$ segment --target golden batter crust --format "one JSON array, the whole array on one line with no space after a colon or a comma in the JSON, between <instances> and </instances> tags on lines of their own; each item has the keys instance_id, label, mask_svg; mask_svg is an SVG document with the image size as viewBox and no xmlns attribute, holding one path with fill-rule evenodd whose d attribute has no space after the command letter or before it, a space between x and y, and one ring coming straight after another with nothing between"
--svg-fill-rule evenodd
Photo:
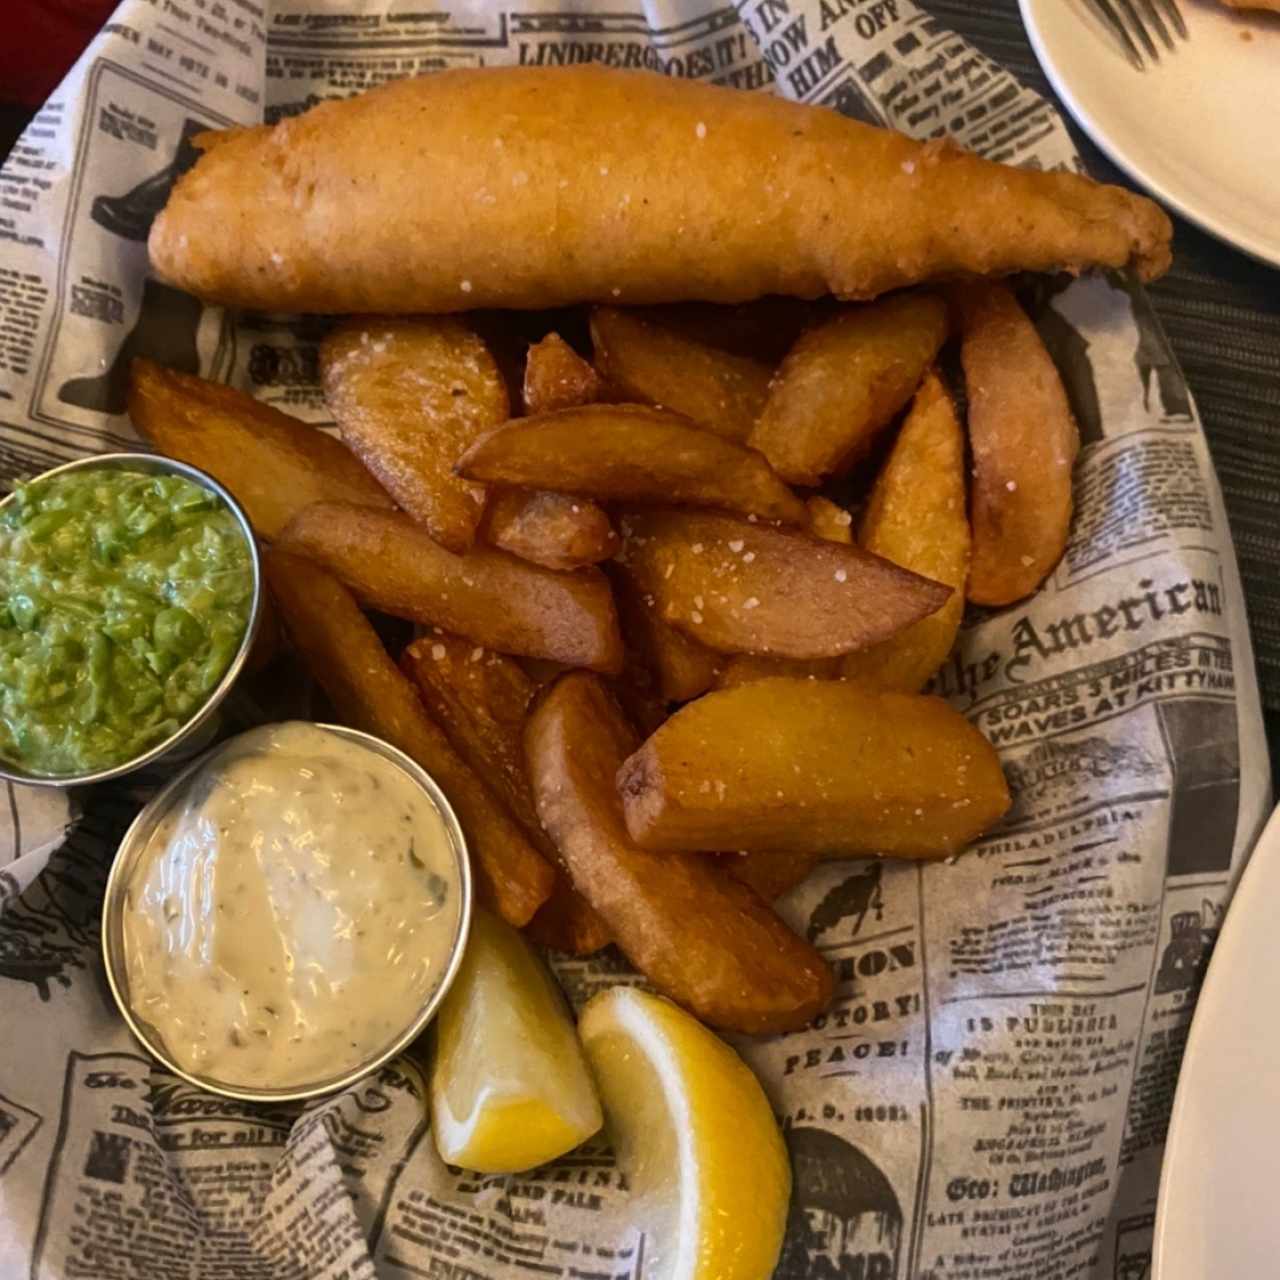
<instances>
[{"instance_id":1,"label":"golden batter crust","mask_svg":"<svg viewBox=\"0 0 1280 1280\"><path fill-rule=\"evenodd\" d=\"M151 260L159 275L209 301L253 308L306 312L446 312L480 307L537 308L587 301L629 304L689 300L735 303L770 294L866 299L917 281L961 275L1134 266L1145 280L1161 275L1169 265L1171 226L1163 212L1146 198L1072 174L1029 171L988 162L947 142L924 143L855 122L831 110L636 71L584 67L452 70L394 83L348 100L329 102L281 123L206 136L206 154L178 183L150 235Z\"/></svg>"}]
</instances>

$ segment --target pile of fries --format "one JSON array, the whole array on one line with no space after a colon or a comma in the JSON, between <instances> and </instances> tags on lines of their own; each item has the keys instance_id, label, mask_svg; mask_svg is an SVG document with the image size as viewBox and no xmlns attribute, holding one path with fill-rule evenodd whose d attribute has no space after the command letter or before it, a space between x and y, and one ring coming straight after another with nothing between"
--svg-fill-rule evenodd
<instances>
[{"instance_id":1,"label":"pile of fries","mask_svg":"<svg viewBox=\"0 0 1280 1280\"><path fill-rule=\"evenodd\" d=\"M320 351L324 390L342 442L225 387L136 361L129 407L136 426L160 451L208 470L238 497L265 542L267 579L286 634L343 721L393 742L433 774L453 803L468 839L481 901L546 947L582 956L613 942L655 986L715 1027L756 1034L802 1027L831 1000L832 974L819 952L789 929L769 904L825 858L877 855L923 858L953 855L1005 814L1010 797L994 750L965 718L922 690L953 647L966 599L996 606L1028 595L1054 567L1066 543L1077 435L1057 373L1016 297L1002 284L978 281L945 292L913 290L855 307L792 302L341 321ZM410 619L419 634L394 661L363 610ZM939 359L953 342L963 371L968 440Z\"/></svg>"}]
</instances>

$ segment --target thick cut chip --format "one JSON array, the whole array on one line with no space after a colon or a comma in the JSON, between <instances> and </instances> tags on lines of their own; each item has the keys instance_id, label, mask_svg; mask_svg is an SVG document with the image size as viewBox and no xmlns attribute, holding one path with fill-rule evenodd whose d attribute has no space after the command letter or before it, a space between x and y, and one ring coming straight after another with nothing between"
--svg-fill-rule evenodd
<instances>
[{"instance_id":1,"label":"thick cut chip","mask_svg":"<svg viewBox=\"0 0 1280 1280\"><path fill-rule=\"evenodd\" d=\"M135 427L163 454L201 468L225 485L243 506L259 536L274 539L293 515L315 501L333 500L389 509L394 505L389 495L346 447L331 436L227 386L164 368L140 357L132 363L128 408Z\"/></svg>"},{"instance_id":2,"label":"thick cut chip","mask_svg":"<svg viewBox=\"0 0 1280 1280\"><path fill-rule=\"evenodd\" d=\"M760 679L782 676L797 678L834 679L840 676L842 659L832 658L805 660L741 654L725 660L716 675L715 688L727 688ZM852 545L852 517L843 508L821 496L808 498L809 530L813 536L843 545Z\"/></svg>"},{"instance_id":3,"label":"thick cut chip","mask_svg":"<svg viewBox=\"0 0 1280 1280\"><path fill-rule=\"evenodd\" d=\"M612 585L623 637L625 654L623 672L607 681L609 690L617 700L627 720L645 736L658 727L669 715L669 700L662 691L659 667L653 658L650 636L651 624L658 622L641 600L620 566L613 562L605 570ZM664 631L679 638L683 643L684 637L659 622ZM721 657L705 651L715 661Z\"/></svg>"},{"instance_id":4,"label":"thick cut chip","mask_svg":"<svg viewBox=\"0 0 1280 1280\"><path fill-rule=\"evenodd\" d=\"M532 940L544 948L575 956L593 955L611 942L608 926L590 904L574 887L570 875L558 864L556 881L550 896L525 927L524 932Z\"/></svg>"},{"instance_id":5,"label":"thick cut chip","mask_svg":"<svg viewBox=\"0 0 1280 1280\"><path fill-rule=\"evenodd\" d=\"M757 851L711 855L735 878L746 884L766 901L776 900L804 881L822 859L820 854L757 850Z\"/></svg>"},{"instance_id":6,"label":"thick cut chip","mask_svg":"<svg viewBox=\"0 0 1280 1280\"><path fill-rule=\"evenodd\" d=\"M508 395L495 360L479 336L459 320L450 317L378 318L353 319L337 327L321 345L320 366L326 401L346 442L405 511L421 523L438 543L455 552L465 551L472 543L485 503L484 487L461 479L452 470L456 457L482 433L502 423L509 415Z\"/></svg>"},{"instance_id":7,"label":"thick cut chip","mask_svg":"<svg viewBox=\"0 0 1280 1280\"><path fill-rule=\"evenodd\" d=\"M557 570L568 570L604 560L616 550L617 540L606 513L587 498L551 492L508 489L491 494L481 533L487 542L520 557ZM524 372L523 400L526 414L539 414L593 402L600 395L600 380L594 369L554 332L529 347Z\"/></svg>"},{"instance_id":8,"label":"thick cut chip","mask_svg":"<svg viewBox=\"0 0 1280 1280\"><path fill-rule=\"evenodd\" d=\"M823 496L812 496L806 502L809 515L808 530L816 537L844 545L851 545L854 541L852 532L853 518L849 511Z\"/></svg>"},{"instance_id":9,"label":"thick cut chip","mask_svg":"<svg viewBox=\"0 0 1280 1280\"><path fill-rule=\"evenodd\" d=\"M653 685L660 698L669 702L683 702L698 696L713 686L725 657L674 628L658 615L652 597L647 597L623 565L616 563L608 567L628 655L628 666L642 666L650 673Z\"/></svg>"},{"instance_id":10,"label":"thick cut chip","mask_svg":"<svg viewBox=\"0 0 1280 1280\"><path fill-rule=\"evenodd\" d=\"M583 569L571 574L556 573L480 545L460 557L443 549L406 515L329 502L309 507L292 520L280 538L281 547L317 561L345 582L367 605L413 621L438 626L501 652L553 660L612 672L621 668L622 646L609 585L599 570Z\"/></svg>"},{"instance_id":11,"label":"thick cut chip","mask_svg":"<svg viewBox=\"0 0 1280 1280\"><path fill-rule=\"evenodd\" d=\"M492 493L482 527L482 535L485 541L520 558L557 570L571 570L606 560L617 549L618 540L607 515L597 504L583 497L554 492L505 489Z\"/></svg>"},{"instance_id":12,"label":"thick cut chip","mask_svg":"<svg viewBox=\"0 0 1280 1280\"><path fill-rule=\"evenodd\" d=\"M1029 317L1006 286L995 283L977 283L954 290L961 329L961 352L968 402L968 423L973 462L971 497L972 553L967 594L977 603L995 606L1009 604L1032 593L1055 567L1066 547L1072 511L1072 472L1080 441L1061 378Z\"/></svg>"},{"instance_id":13,"label":"thick cut chip","mask_svg":"<svg viewBox=\"0 0 1280 1280\"><path fill-rule=\"evenodd\" d=\"M466 764L499 796L531 842L549 861L559 865L559 851L541 826L527 775L523 749L524 723L538 687L513 658L481 648L456 636L441 632L414 641L402 654L401 665L414 682L429 712ZM529 923L530 934L541 943L572 954L589 954L609 942L608 930L568 881L562 869L552 894Z\"/></svg>"},{"instance_id":14,"label":"thick cut chip","mask_svg":"<svg viewBox=\"0 0 1280 1280\"><path fill-rule=\"evenodd\" d=\"M647 668L629 661L622 675L608 679L608 688L619 704L628 720L645 736L654 731L669 715L668 701L659 694L652 674Z\"/></svg>"},{"instance_id":15,"label":"thick cut chip","mask_svg":"<svg viewBox=\"0 0 1280 1280\"><path fill-rule=\"evenodd\" d=\"M841 474L865 456L875 438L905 405L948 335L948 313L943 300L929 293L912 293L845 310L801 336L781 364L749 443L765 454L779 475L793 483L816 485L829 476Z\"/></svg>"},{"instance_id":16,"label":"thick cut chip","mask_svg":"<svg viewBox=\"0 0 1280 1280\"><path fill-rule=\"evenodd\" d=\"M623 517L623 560L640 590L652 597L659 616L708 647L721 651L807 659L832 657L877 643L942 607L951 590L857 548L712 513L631 510Z\"/></svg>"},{"instance_id":17,"label":"thick cut chip","mask_svg":"<svg viewBox=\"0 0 1280 1280\"><path fill-rule=\"evenodd\" d=\"M384 739L410 756L434 777L455 809L467 840L479 896L506 920L517 926L527 923L551 893L555 877L553 866L530 845L519 825L484 782L459 757L440 728L428 716L411 684L397 669L351 595L333 576L306 560L273 548L265 557L266 576L286 629L304 662L346 724Z\"/></svg>"},{"instance_id":18,"label":"thick cut chip","mask_svg":"<svg viewBox=\"0 0 1280 1280\"><path fill-rule=\"evenodd\" d=\"M994 747L961 715L938 698L867 691L847 682L774 679L711 693L677 712L629 757L617 775L630 836L645 848L705 850L743 849L853 856L878 854L923 858L954 854L998 820L1010 806L1009 792Z\"/></svg>"},{"instance_id":19,"label":"thick cut chip","mask_svg":"<svg viewBox=\"0 0 1280 1280\"><path fill-rule=\"evenodd\" d=\"M953 647L964 609L964 590L969 564L970 531L966 512L963 433L948 391L935 373L928 374L872 491L860 525L859 542L866 550L953 588L953 594L942 608L886 641L842 660L842 675L868 687L917 693L940 667Z\"/></svg>"},{"instance_id":20,"label":"thick cut chip","mask_svg":"<svg viewBox=\"0 0 1280 1280\"><path fill-rule=\"evenodd\" d=\"M771 368L777 365L803 330L816 321L822 305L798 298L774 295L731 305L691 302L651 306L628 314L653 321L658 325L706 345L753 359Z\"/></svg>"},{"instance_id":21,"label":"thick cut chip","mask_svg":"<svg viewBox=\"0 0 1280 1280\"><path fill-rule=\"evenodd\" d=\"M708 433L677 414L637 405L590 405L512 421L484 435L456 463L459 474L489 483L580 494L604 500L713 507L794 524L807 524L807 507L773 474L761 454Z\"/></svg>"},{"instance_id":22,"label":"thick cut chip","mask_svg":"<svg viewBox=\"0 0 1280 1280\"><path fill-rule=\"evenodd\" d=\"M592 366L554 331L529 347L526 360L523 383L524 412L531 416L591 403L599 399L602 387L600 376Z\"/></svg>"},{"instance_id":23,"label":"thick cut chip","mask_svg":"<svg viewBox=\"0 0 1280 1280\"><path fill-rule=\"evenodd\" d=\"M612 390L633 399L675 411L722 438L744 443L764 403L772 368L762 361L715 348L676 328L668 327L636 311L599 307L591 313L591 331L596 366Z\"/></svg>"},{"instance_id":24,"label":"thick cut chip","mask_svg":"<svg viewBox=\"0 0 1280 1280\"><path fill-rule=\"evenodd\" d=\"M758 896L703 856L642 851L628 838L614 776L625 757L636 749L639 740L598 678L579 672L563 676L537 703L526 728L526 752L540 816L559 847L577 887L604 918L621 950L657 987L713 1026L755 1035L801 1028L829 1003L833 975L816 950L792 933Z\"/></svg>"},{"instance_id":25,"label":"thick cut chip","mask_svg":"<svg viewBox=\"0 0 1280 1280\"><path fill-rule=\"evenodd\" d=\"M798 679L835 679L840 677L843 658L830 658L803 660L744 654L727 658L716 674L715 687L723 689L775 677L786 677Z\"/></svg>"},{"instance_id":26,"label":"thick cut chip","mask_svg":"<svg viewBox=\"0 0 1280 1280\"><path fill-rule=\"evenodd\" d=\"M413 681L433 721L442 728L456 751L502 800L536 845L541 838L545 852L554 857L554 846L541 830L523 760L523 731L528 709L538 688L514 660L442 631L414 640L401 655L401 667Z\"/></svg>"},{"instance_id":27,"label":"thick cut chip","mask_svg":"<svg viewBox=\"0 0 1280 1280\"><path fill-rule=\"evenodd\" d=\"M539 689L551 683L561 675L571 668L566 664L544 659L523 657L517 657L517 661L521 668Z\"/></svg>"}]
</instances>

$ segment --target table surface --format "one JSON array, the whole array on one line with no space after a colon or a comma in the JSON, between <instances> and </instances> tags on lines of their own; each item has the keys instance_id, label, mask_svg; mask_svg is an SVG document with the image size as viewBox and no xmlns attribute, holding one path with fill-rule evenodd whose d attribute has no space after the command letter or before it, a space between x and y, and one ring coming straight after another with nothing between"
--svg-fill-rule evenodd
<instances>
[{"instance_id":1,"label":"table surface","mask_svg":"<svg viewBox=\"0 0 1280 1280\"><path fill-rule=\"evenodd\" d=\"M1263 265L1176 218L1175 255L1171 272L1151 288L1152 297L1195 395L1224 493L1244 583L1273 758L1280 778L1280 572L1280 393L1280 271ZM938 17L1052 101L1058 102L1031 51L1015 0L923 0ZM1103 180L1134 186L1102 154L1062 111L1092 174ZM0 107L0 157L6 154L27 114L19 109Z\"/></svg>"}]
</instances>

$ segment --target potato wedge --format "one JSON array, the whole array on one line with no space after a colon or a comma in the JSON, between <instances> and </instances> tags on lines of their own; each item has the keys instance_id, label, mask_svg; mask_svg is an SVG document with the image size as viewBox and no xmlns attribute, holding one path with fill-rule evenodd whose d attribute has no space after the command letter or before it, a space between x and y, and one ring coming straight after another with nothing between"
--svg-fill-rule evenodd
<instances>
[{"instance_id":1,"label":"potato wedge","mask_svg":"<svg viewBox=\"0 0 1280 1280\"><path fill-rule=\"evenodd\" d=\"M867 453L873 441L906 404L949 333L947 306L940 297L924 292L904 294L844 310L803 334L781 363L748 443L766 455L776 472L791 483L816 485L829 476L842 474Z\"/></svg>"},{"instance_id":2,"label":"potato wedge","mask_svg":"<svg viewBox=\"0 0 1280 1280\"><path fill-rule=\"evenodd\" d=\"M836 679L840 677L842 661L839 657L803 660L748 654L739 654L726 659L717 672L714 687L718 689L730 688L767 678L784 677L798 679Z\"/></svg>"},{"instance_id":3,"label":"potato wedge","mask_svg":"<svg viewBox=\"0 0 1280 1280\"><path fill-rule=\"evenodd\" d=\"M500 652L536 657L613 672L621 666L622 646L609 585L598 570L584 569L572 574L558 574L479 545L462 557L446 551L406 515L335 503L319 503L298 514L280 536L279 546L319 562L346 583L363 602L396 616L438 626Z\"/></svg>"},{"instance_id":4,"label":"potato wedge","mask_svg":"<svg viewBox=\"0 0 1280 1280\"><path fill-rule=\"evenodd\" d=\"M320 369L326 400L345 441L407 513L420 522L438 543L456 553L471 546L486 502L483 486L463 480L454 473L452 463L471 442L509 417L508 394L493 356L476 333L454 317L371 318L355 318L339 325L321 344Z\"/></svg>"},{"instance_id":5,"label":"potato wedge","mask_svg":"<svg viewBox=\"0 0 1280 1280\"><path fill-rule=\"evenodd\" d=\"M747 654L741 654L727 659L718 671L714 687L727 688L761 679L782 676L797 678L834 679L840 676L842 658L802 660ZM815 496L808 499L809 531L813 536L843 545L852 545L852 518L843 508L823 497Z\"/></svg>"},{"instance_id":6,"label":"potato wedge","mask_svg":"<svg viewBox=\"0 0 1280 1280\"><path fill-rule=\"evenodd\" d=\"M637 311L597 306L591 313L591 332L596 367L610 387L625 396L677 412L714 434L735 442L745 442L766 398L771 371L769 364L715 348L680 330L667 327Z\"/></svg>"},{"instance_id":7,"label":"potato wedge","mask_svg":"<svg viewBox=\"0 0 1280 1280\"><path fill-rule=\"evenodd\" d=\"M496 793L523 830L530 844L558 869L557 882L550 896L526 926L539 943L573 955L591 954L609 942L608 928L574 889L560 863L559 851L541 826L527 774L523 748L524 724L537 687L514 659L484 649L449 633L439 632L412 642L401 656L401 667L414 683L428 711L464 762Z\"/></svg>"},{"instance_id":8,"label":"potato wedge","mask_svg":"<svg viewBox=\"0 0 1280 1280\"><path fill-rule=\"evenodd\" d=\"M960 319L961 350L968 400L968 429L973 458L971 496L972 548L967 595L978 604L1007 605L1032 593L1056 566L1066 547L1072 511L1072 473L1081 440L1059 374L1035 328L1010 290L1001 283L980 282L957 288L952 295Z\"/></svg>"},{"instance_id":9,"label":"potato wedge","mask_svg":"<svg viewBox=\"0 0 1280 1280\"><path fill-rule=\"evenodd\" d=\"M805 880L822 859L820 854L757 850L753 852L730 853L710 855L732 876L750 887L765 901L773 901L783 896Z\"/></svg>"},{"instance_id":10,"label":"potato wedge","mask_svg":"<svg viewBox=\"0 0 1280 1280\"><path fill-rule=\"evenodd\" d=\"M859 549L714 513L630 510L622 518L623 549L619 556L641 591L652 597L659 616L706 646L720 651L806 659L834 657L881 641L941 607L951 590Z\"/></svg>"},{"instance_id":11,"label":"potato wedge","mask_svg":"<svg viewBox=\"0 0 1280 1280\"><path fill-rule=\"evenodd\" d=\"M939 698L867 691L847 682L773 679L709 694L677 712L624 763L617 776L629 834L648 849L762 850L845 856L939 857L958 852L1006 813L1011 799L995 750L977 729Z\"/></svg>"},{"instance_id":12,"label":"potato wedge","mask_svg":"<svg viewBox=\"0 0 1280 1280\"><path fill-rule=\"evenodd\" d=\"M617 538L604 510L586 498L542 491L507 489L491 493L482 527L482 536L489 544L551 569L568 570L597 562L609 557L617 547ZM595 370L553 331L528 348L523 377L524 413L537 414L594 402L600 394L601 382Z\"/></svg>"},{"instance_id":13,"label":"potato wedge","mask_svg":"<svg viewBox=\"0 0 1280 1280\"><path fill-rule=\"evenodd\" d=\"M201 468L225 485L243 506L259 536L274 539L293 515L313 502L331 500L392 509L392 499L349 449L331 436L227 386L165 368L138 357L132 362L128 409L135 427L163 454Z\"/></svg>"},{"instance_id":14,"label":"potato wedge","mask_svg":"<svg viewBox=\"0 0 1280 1280\"><path fill-rule=\"evenodd\" d=\"M408 645L401 656L400 667L414 684L432 720L444 731L455 751L492 789L545 853L555 859L554 846L541 830L526 773L523 752L523 723L538 688L514 660L444 631L435 630Z\"/></svg>"},{"instance_id":15,"label":"potato wedge","mask_svg":"<svg viewBox=\"0 0 1280 1280\"><path fill-rule=\"evenodd\" d=\"M944 662L953 647L964 609L964 589L969 567L970 534L966 507L963 433L950 394L936 373L930 372L922 383L889 457L875 483L860 524L859 543L866 550L953 588L953 594L941 609L880 644L842 658L842 675L869 688L917 693Z\"/></svg>"},{"instance_id":16,"label":"potato wedge","mask_svg":"<svg viewBox=\"0 0 1280 1280\"><path fill-rule=\"evenodd\" d=\"M639 849L628 839L614 775L639 741L599 679L579 671L563 677L542 696L526 725L526 752L540 817L561 850L575 883L607 923L620 949L658 988L714 1027L754 1034L786 1031L804 1026L829 1003L833 975L816 950L792 933L758 896L705 858L677 853L654 854Z\"/></svg>"},{"instance_id":17,"label":"potato wedge","mask_svg":"<svg viewBox=\"0 0 1280 1280\"><path fill-rule=\"evenodd\" d=\"M809 531L813 536L843 545L853 545L853 517L849 512L834 502L822 496L812 496L807 501Z\"/></svg>"},{"instance_id":18,"label":"potato wedge","mask_svg":"<svg viewBox=\"0 0 1280 1280\"><path fill-rule=\"evenodd\" d=\"M659 695L653 675L648 669L628 661L622 675L607 679L607 688L618 703L629 723L636 727L642 735L646 736L662 724L669 715L668 702Z\"/></svg>"},{"instance_id":19,"label":"potato wedge","mask_svg":"<svg viewBox=\"0 0 1280 1280\"><path fill-rule=\"evenodd\" d=\"M556 881L550 896L524 928L524 933L541 947L569 955L580 957L592 955L609 945L612 939L607 925L582 894L578 892L567 872L557 864Z\"/></svg>"},{"instance_id":20,"label":"potato wedge","mask_svg":"<svg viewBox=\"0 0 1280 1280\"><path fill-rule=\"evenodd\" d=\"M526 675L539 689L551 683L561 675L572 668L565 664L546 659L517 657L516 661Z\"/></svg>"},{"instance_id":21,"label":"potato wedge","mask_svg":"<svg viewBox=\"0 0 1280 1280\"><path fill-rule=\"evenodd\" d=\"M459 475L499 485L551 490L613 501L708 506L793 524L807 524L807 507L775 476L758 453L712 435L677 414L640 405L590 405L512 421L484 435L466 450L455 465Z\"/></svg>"},{"instance_id":22,"label":"potato wedge","mask_svg":"<svg viewBox=\"0 0 1280 1280\"><path fill-rule=\"evenodd\" d=\"M551 569L566 571L597 563L609 557L617 549L618 539L606 513L595 503L586 498L559 493L521 489L502 489L491 495L480 530L485 542L518 557Z\"/></svg>"},{"instance_id":23,"label":"potato wedge","mask_svg":"<svg viewBox=\"0 0 1280 1280\"><path fill-rule=\"evenodd\" d=\"M772 368L778 364L802 332L817 320L824 304L771 294L746 303L724 304L693 302L663 304L625 311L625 315L648 321L661 328L686 337L700 345L751 358Z\"/></svg>"},{"instance_id":24,"label":"potato wedge","mask_svg":"<svg viewBox=\"0 0 1280 1280\"><path fill-rule=\"evenodd\" d=\"M645 736L659 726L669 715L669 700L663 695L658 665L653 661L649 641L650 615L619 566L611 563L604 568L613 589L622 633L625 653L623 671L607 680L607 688L618 702L628 722ZM657 624L683 642L684 638L664 624ZM720 655L710 655L716 661Z\"/></svg>"},{"instance_id":25,"label":"potato wedge","mask_svg":"<svg viewBox=\"0 0 1280 1280\"><path fill-rule=\"evenodd\" d=\"M608 569L628 653L628 666L642 666L649 672L659 697L667 702L683 702L698 696L713 686L724 657L666 623L624 566L614 563Z\"/></svg>"},{"instance_id":26,"label":"potato wedge","mask_svg":"<svg viewBox=\"0 0 1280 1280\"><path fill-rule=\"evenodd\" d=\"M600 398L603 383L597 371L554 331L530 346L527 354L523 382L524 413L531 416L592 403Z\"/></svg>"},{"instance_id":27,"label":"potato wedge","mask_svg":"<svg viewBox=\"0 0 1280 1280\"><path fill-rule=\"evenodd\" d=\"M514 926L525 925L550 894L556 877L553 866L534 849L510 813L453 749L441 729L429 718L412 686L393 663L350 593L335 578L309 561L272 548L264 559L267 580L283 621L297 651L346 724L378 736L405 752L435 778L455 809L468 842L477 891L483 901Z\"/></svg>"}]
</instances>

